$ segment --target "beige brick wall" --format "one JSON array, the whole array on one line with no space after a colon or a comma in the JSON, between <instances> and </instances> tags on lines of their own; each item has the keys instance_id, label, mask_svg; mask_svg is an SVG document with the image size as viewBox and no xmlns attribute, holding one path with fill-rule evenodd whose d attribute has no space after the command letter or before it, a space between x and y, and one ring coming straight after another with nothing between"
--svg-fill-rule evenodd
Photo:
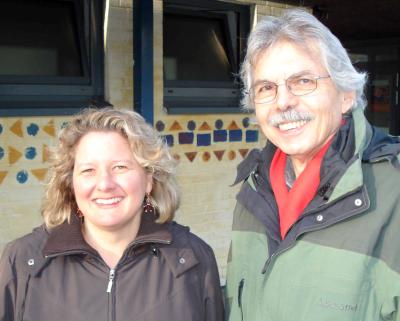
<instances>
[{"instance_id":1,"label":"beige brick wall","mask_svg":"<svg viewBox=\"0 0 400 321\"><path fill-rule=\"evenodd\" d=\"M251 125L247 126L245 114L203 115L167 115L163 108L162 37L162 0L154 0L154 123L161 122L165 127L160 134L173 136L175 143L171 150L180 162L178 170L178 181L183 192L181 206L176 215L177 222L191 226L192 231L207 241L215 251L223 281L225 277L226 261L230 238L231 220L238 186L232 188L236 167L243 158L245 151L254 148L260 147L265 143L260 134L257 142L247 143L244 138L247 131L258 130ZM7 242L30 231L35 226L41 223L40 206L47 166L46 149L55 143L55 133L69 117L12 117L1 119L0 146L3 150L3 157L0 149L0 251ZM104 31L106 42L105 54L106 98L117 108L132 109L133 101L133 37L132 4L131 0L108 0L107 5L107 14ZM243 140L236 142L213 143L209 146L196 146L196 137L193 144L177 144L179 132L192 131L195 137L199 134L211 134L216 128L218 121L228 133L233 129L242 130ZM254 20L258 19L263 15L279 15L286 6L268 1L251 1L243 0L238 2L253 4ZM27 158L27 152L31 147L35 147L36 157ZM38 128L37 134L32 135L32 124ZM196 125L194 130L188 130L189 122ZM188 155L195 155L192 161ZM24 182L25 172L28 176Z\"/></svg>"}]
</instances>

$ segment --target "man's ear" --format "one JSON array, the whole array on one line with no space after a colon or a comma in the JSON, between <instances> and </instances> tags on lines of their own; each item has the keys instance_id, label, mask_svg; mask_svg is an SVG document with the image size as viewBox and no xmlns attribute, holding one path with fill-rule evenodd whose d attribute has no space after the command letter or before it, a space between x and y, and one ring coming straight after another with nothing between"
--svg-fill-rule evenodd
<instances>
[{"instance_id":1,"label":"man's ear","mask_svg":"<svg viewBox=\"0 0 400 321\"><path fill-rule=\"evenodd\" d=\"M355 91L348 91L350 92L345 92L343 93L342 110L342 114L344 114L352 108L355 102L355 99L356 95Z\"/></svg>"}]
</instances>

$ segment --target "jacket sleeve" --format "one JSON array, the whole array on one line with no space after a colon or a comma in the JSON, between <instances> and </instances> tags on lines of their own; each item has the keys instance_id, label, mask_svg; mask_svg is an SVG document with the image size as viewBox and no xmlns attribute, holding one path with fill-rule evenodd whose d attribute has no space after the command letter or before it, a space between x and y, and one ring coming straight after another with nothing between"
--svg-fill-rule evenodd
<instances>
[{"instance_id":1,"label":"jacket sleeve","mask_svg":"<svg viewBox=\"0 0 400 321\"><path fill-rule=\"evenodd\" d=\"M205 297L205 301L206 321L224 321L224 311L222 295L219 274L215 257L210 247L209 259L206 268L204 281Z\"/></svg>"},{"instance_id":2,"label":"jacket sleeve","mask_svg":"<svg viewBox=\"0 0 400 321\"><path fill-rule=\"evenodd\" d=\"M14 271L12 264L12 260L10 256L10 246L7 246L4 250L2 255L0 259L0 321L14 321L16 318L15 314L16 308L16 292L17 284L16 279Z\"/></svg>"}]
</instances>

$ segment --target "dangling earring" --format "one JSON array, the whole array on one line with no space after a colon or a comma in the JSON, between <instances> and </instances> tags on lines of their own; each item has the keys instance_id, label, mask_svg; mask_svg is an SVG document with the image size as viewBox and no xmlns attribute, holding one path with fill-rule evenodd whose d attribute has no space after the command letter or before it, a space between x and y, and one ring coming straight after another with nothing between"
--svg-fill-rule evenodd
<instances>
[{"instance_id":1,"label":"dangling earring","mask_svg":"<svg viewBox=\"0 0 400 321\"><path fill-rule=\"evenodd\" d=\"M144 203L143 205L144 213L148 214L149 213L155 213L155 206L151 203L151 199L149 194L147 193L145 197Z\"/></svg>"},{"instance_id":2,"label":"dangling earring","mask_svg":"<svg viewBox=\"0 0 400 321\"><path fill-rule=\"evenodd\" d=\"M83 223L84 219L84 215L80 209L78 207L77 210L76 214L79 219L80 219L81 223Z\"/></svg>"}]
</instances>

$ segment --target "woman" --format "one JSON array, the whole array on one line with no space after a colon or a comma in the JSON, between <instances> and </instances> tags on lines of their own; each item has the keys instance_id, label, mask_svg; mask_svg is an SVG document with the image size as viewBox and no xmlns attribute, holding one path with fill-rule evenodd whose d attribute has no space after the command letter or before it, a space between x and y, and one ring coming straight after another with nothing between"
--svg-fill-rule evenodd
<instances>
[{"instance_id":1,"label":"woman","mask_svg":"<svg viewBox=\"0 0 400 321\"><path fill-rule=\"evenodd\" d=\"M158 321L223 320L223 312L218 273L214 256L210 247L184 227L171 221L178 206L178 194L173 175L175 163L163 141L149 125L137 113L110 109L94 110L89 109L78 115L61 131L58 148L55 152L51 168L51 175L44 199L42 212L45 224L35 229L32 233L12 242L6 247L0 262L0 320L53 320L74 321L129 320Z\"/></svg>"}]
</instances>

